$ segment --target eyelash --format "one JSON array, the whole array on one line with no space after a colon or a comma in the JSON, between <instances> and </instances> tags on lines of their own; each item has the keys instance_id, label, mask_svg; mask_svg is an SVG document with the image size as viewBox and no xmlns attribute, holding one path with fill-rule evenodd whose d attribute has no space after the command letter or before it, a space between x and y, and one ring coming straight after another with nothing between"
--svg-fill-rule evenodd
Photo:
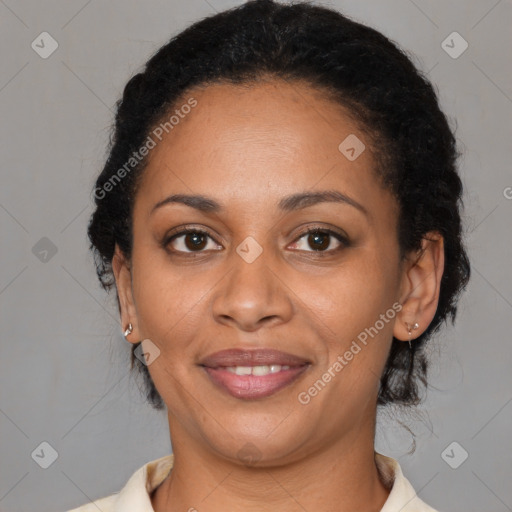
<instances>
[{"instance_id":1,"label":"eyelash","mask_svg":"<svg viewBox=\"0 0 512 512\"><path fill-rule=\"evenodd\" d=\"M308 228L300 233L293 243L296 243L306 235L315 234L329 235L333 237L341 243L341 246L335 249L325 250L319 250L303 251L305 252L314 254L316 256L325 254L329 255L336 253L350 245L349 239L337 232L327 228L313 227L315 228ZM189 255L196 254L201 254L205 250L193 251L183 251L169 250L167 248L171 242L180 237L189 234L197 234L207 236L216 243L217 243L213 237L208 231L198 228L185 228L178 232L164 238L162 245L165 249L172 253L181 255L185 254Z\"/></svg>"}]
</instances>

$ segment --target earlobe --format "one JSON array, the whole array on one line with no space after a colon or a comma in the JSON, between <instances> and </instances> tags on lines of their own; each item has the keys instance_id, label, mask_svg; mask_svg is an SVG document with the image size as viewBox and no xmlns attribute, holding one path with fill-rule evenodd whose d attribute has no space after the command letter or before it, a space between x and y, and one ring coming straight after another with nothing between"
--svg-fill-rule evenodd
<instances>
[{"instance_id":1,"label":"earlobe","mask_svg":"<svg viewBox=\"0 0 512 512\"><path fill-rule=\"evenodd\" d=\"M394 337L401 340L407 341L418 337L426 330L434 318L439 299L441 280L444 269L444 239L438 232L430 232L423 238L421 249L410 257L404 267L402 279L402 309L398 315L394 328ZM419 326L416 330L412 329L415 324Z\"/></svg>"}]
</instances>

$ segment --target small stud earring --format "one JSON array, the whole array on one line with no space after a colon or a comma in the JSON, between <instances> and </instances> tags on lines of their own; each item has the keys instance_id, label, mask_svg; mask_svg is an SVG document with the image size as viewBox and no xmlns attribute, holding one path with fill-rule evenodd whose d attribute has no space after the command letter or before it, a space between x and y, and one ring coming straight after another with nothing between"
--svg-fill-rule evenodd
<instances>
[{"instance_id":1,"label":"small stud earring","mask_svg":"<svg viewBox=\"0 0 512 512\"><path fill-rule=\"evenodd\" d=\"M408 330L408 337L409 335L408 341L410 349L412 349L411 342L411 338L412 334L410 325L407 323L406 323ZM418 323L414 323L414 324L412 327L413 330L415 330L419 328L419 324Z\"/></svg>"},{"instance_id":2,"label":"small stud earring","mask_svg":"<svg viewBox=\"0 0 512 512\"><path fill-rule=\"evenodd\" d=\"M132 333L133 329L133 327L131 323L129 323L128 328L124 331L124 335L125 337Z\"/></svg>"}]
</instances>

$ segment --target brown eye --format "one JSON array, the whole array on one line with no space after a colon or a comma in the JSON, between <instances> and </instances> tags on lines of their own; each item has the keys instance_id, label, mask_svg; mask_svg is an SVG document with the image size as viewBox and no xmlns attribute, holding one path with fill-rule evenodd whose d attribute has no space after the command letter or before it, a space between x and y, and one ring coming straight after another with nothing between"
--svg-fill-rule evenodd
<instances>
[{"instance_id":1,"label":"brown eye","mask_svg":"<svg viewBox=\"0 0 512 512\"><path fill-rule=\"evenodd\" d=\"M293 245L295 249L303 250L307 252L311 252L326 253L335 252L349 246L349 243L347 238L340 234L331 230L314 228L307 231L302 234ZM338 246L333 248L328 249L332 246L333 238L338 242ZM299 241L305 238L305 244L304 242L301 248ZM313 249L308 251L307 247Z\"/></svg>"},{"instance_id":2,"label":"brown eye","mask_svg":"<svg viewBox=\"0 0 512 512\"><path fill-rule=\"evenodd\" d=\"M209 239L213 242L214 241L208 232L198 229L187 229L177 233L165 240L163 244L166 248L172 245L171 251L178 253L202 252L208 245ZM212 243L214 249L220 247L218 244Z\"/></svg>"},{"instance_id":3,"label":"brown eye","mask_svg":"<svg viewBox=\"0 0 512 512\"><path fill-rule=\"evenodd\" d=\"M308 238L308 242L314 250L323 250L328 248L330 244L330 239L331 235L324 233L312 233L314 234L309 234Z\"/></svg>"},{"instance_id":4,"label":"brown eye","mask_svg":"<svg viewBox=\"0 0 512 512\"><path fill-rule=\"evenodd\" d=\"M198 250L203 249L206 245L206 236L200 233L189 233L184 236L185 246L189 249L193 251L197 249Z\"/></svg>"}]
</instances>

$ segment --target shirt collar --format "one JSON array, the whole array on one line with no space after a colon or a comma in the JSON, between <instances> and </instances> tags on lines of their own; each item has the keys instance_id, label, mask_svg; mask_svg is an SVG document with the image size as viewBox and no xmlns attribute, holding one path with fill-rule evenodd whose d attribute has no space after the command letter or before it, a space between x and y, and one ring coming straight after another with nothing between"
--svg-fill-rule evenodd
<instances>
[{"instance_id":1,"label":"shirt collar","mask_svg":"<svg viewBox=\"0 0 512 512\"><path fill-rule=\"evenodd\" d=\"M420 499L409 481L405 477L397 460L379 453L375 451L375 460L384 485L391 491L380 512L437 512Z\"/></svg>"},{"instance_id":2,"label":"shirt collar","mask_svg":"<svg viewBox=\"0 0 512 512\"><path fill-rule=\"evenodd\" d=\"M155 488L159 486L168 475L172 468L174 461L174 455L170 454L147 463L136 471L130 478L121 491L117 494L116 499L113 505L112 512L125 512L129 511L146 512L154 512L151 502L150 495Z\"/></svg>"}]
</instances>

